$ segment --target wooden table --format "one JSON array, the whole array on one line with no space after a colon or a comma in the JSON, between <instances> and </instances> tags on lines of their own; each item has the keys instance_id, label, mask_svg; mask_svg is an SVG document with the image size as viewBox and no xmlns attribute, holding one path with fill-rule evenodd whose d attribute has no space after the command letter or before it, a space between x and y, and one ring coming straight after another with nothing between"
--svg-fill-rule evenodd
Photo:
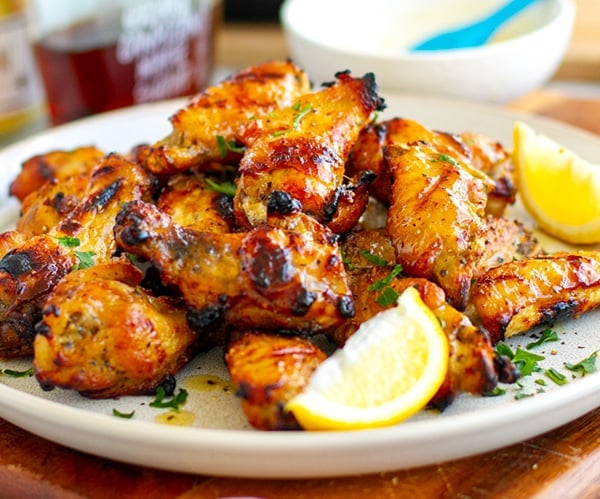
<instances>
[{"instance_id":1,"label":"wooden table","mask_svg":"<svg viewBox=\"0 0 600 499\"><path fill-rule=\"evenodd\" d=\"M119 463L74 451L32 435L0 419L0 498L106 498L215 498L219 497L320 498L387 497L484 498L600 498L600 407L573 422L539 437L496 451L473 457L411 470L345 478L298 480L259 480L223 478L172 473ZM566 121L600 134L600 99L591 99L554 90L541 89L511 104L511 108L539 114ZM221 64L249 63L280 56L285 47L281 43L281 34L275 26L266 27L271 37L253 36L260 32L254 25L223 31L218 59ZM585 57L585 63L579 66L571 58L566 69L600 86L600 72L597 80L588 77L595 64L593 58ZM256 61L247 59L249 51L256 57ZM590 5L598 0L578 0ZM595 45L595 54L600 54L599 45Z\"/></svg>"}]
</instances>

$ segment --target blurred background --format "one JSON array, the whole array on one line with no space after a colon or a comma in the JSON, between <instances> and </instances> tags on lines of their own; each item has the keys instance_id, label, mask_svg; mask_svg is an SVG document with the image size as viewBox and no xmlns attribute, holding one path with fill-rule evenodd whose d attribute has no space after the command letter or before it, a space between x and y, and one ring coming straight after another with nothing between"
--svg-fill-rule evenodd
<instances>
[{"instance_id":1,"label":"blurred background","mask_svg":"<svg viewBox=\"0 0 600 499\"><path fill-rule=\"evenodd\" d=\"M166 52L148 55L128 75L130 87L135 74L143 72L148 82L144 99L124 98L113 102L85 102L81 109L73 109L59 117L61 97L74 102L84 86L95 83L97 87L92 93L97 101L99 95L118 90L92 76L91 83L82 83L85 75L104 63L89 61L76 72L73 68L78 63L73 59L60 61L56 54L65 48L60 43L66 43L63 35L53 37L54 54L42 54L43 43L51 34L45 27L54 25L59 14L87 8L110 13L110 6L126 2L136 3L140 0L0 0L0 147L51 125L66 122L81 116L136 103L196 93L210 83L218 81L240 68L270 60L288 58L290 53L279 15L283 0L143 0L157 5L151 15L145 16L143 9L131 16L132 40L151 29L154 34L141 44L163 37L169 48ZM600 102L600 0L575 0L576 14L573 33L563 60L545 90L574 93L575 97ZM168 92L158 92L161 88L173 84L174 75L192 74L189 80ZM192 10L187 17L176 14L181 4ZM65 86L76 80L80 88L66 91ZM174 34L183 32L189 34L189 40ZM186 45L182 56L177 54L181 44ZM125 57L114 48L112 57ZM86 24L81 32L89 35L90 27ZM171 75L170 84L158 79ZM156 7L164 10L157 16ZM166 30L172 24L174 32ZM52 95L52 80L56 88Z\"/></svg>"}]
</instances>

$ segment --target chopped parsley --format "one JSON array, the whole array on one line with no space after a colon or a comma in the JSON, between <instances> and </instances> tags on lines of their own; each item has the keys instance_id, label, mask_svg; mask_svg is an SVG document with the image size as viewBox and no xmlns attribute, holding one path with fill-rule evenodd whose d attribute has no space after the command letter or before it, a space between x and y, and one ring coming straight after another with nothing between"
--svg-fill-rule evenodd
<instances>
[{"instance_id":1,"label":"chopped parsley","mask_svg":"<svg viewBox=\"0 0 600 499\"><path fill-rule=\"evenodd\" d=\"M381 291L385 288L389 286L393 279L399 275L402 271L402 267L399 263L393 267L393 269L385 277L376 281L367 288L368 291Z\"/></svg>"},{"instance_id":2,"label":"chopped parsley","mask_svg":"<svg viewBox=\"0 0 600 499\"><path fill-rule=\"evenodd\" d=\"M155 408L169 408L173 410L178 411L180 407L184 405L187 401L188 393L185 389L180 389L178 393L174 394L170 400L166 400L166 394L165 389L161 386L159 386L156 391L155 398L149 405Z\"/></svg>"},{"instance_id":3,"label":"chopped parsley","mask_svg":"<svg viewBox=\"0 0 600 499\"><path fill-rule=\"evenodd\" d=\"M519 347L515 353L512 359L514 363L519 369L522 376L527 376L534 372L540 371L541 368L538 366L538 362L545 360L544 356L532 353L525 350Z\"/></svg>"},{"instance_id":4,"label":"chopped parsley","mask_svg":"<svg viewBox=\"0 0 600 499\"><path fill-rule=\"evenodd\" d=\"M558 385L562 385L566 384L568 380L566 376L555 369L554 368L550 368L545 371L546 376L551 379L554 383Z\"/></svg>"},{"instance_id":5,"label":"chopped parsley","mask_svg":"<svg viewBox=\"0 0 600 499\"><path fill-rule=\"evenodd\" d=\"M217 135L217 144L221 158L225 158L227 156L227 152L230 151L236 153L244 153L244 147L238 144L235 140L231 140L227 141L223 135Z\"/></svg>"},{"instance_id":6,"label":"chopped parsley","mask_svg":"<svg viewBox=\"0 0 600 499\"><path fill-rule=\"evenodd\" d=\"M440 153L431 161L436 162L446 162L451 164L455 166L456 166L460 165L458 164L460 163L450 156L446 154Z\"/></svg>"},{"instance_id":7,"label":"chopped parsley","mask_svg":"<svg viewBox=\"0 0 600 499\"><path fill-rule=\"evenodd\" d=\"M1 372L5 375L16 378L27 377L31 377L33 374L33 367L30 367L30 368L24 371L18 371L10 369L5 369Z\"/></svg>"},{"instance_id":8,"label":"chopped parsley","mask_svg":"<svg viewBox=\"0 0 600 499\"><path fill-rule=\"evenodd\" d=\"M113 407L112 412L113 416L122 418L126 419L130 419L134 416L135 412L135 410L132 411L128 413L124 413L114 408Z\"/></svg>"},{"instance_id":9,"label":"chopped parsley","mask_svg":"<svg viewBox=\"0 0 600 499\"><path fill-rule=\"evenodd\" d=\"M394 304L398 300L399 294L396 290L390 287L385 287L381 293L377 296L376 301L380 306L385 307Z\"/></svg>"},{"instance_id":10,"label":"chopped parsley","mask_svg":"<svg viewBox=\"0 0 600 499\"><path fill-rule=\"evenodd\" d=\"M292 128L294 129L298 128L299 125L301 120L312 110L312 106L309 104L304 107L305 108L300 109L300 107L299 102L292 107L298 112L292 124Z\"/></svg>"},{"instance_id":11,"label":"chopped parsley","mask_svg":"<svg viewBox=\"0 0 600 499\"><path fill-rule=\"evenodd\" d=\"M229 197L234 197L236 192L236 187L235 183L231 182L224 182L218 183L209 178L206 178L205 181L209 188L216 192L220 193Z\"/></svg>"},{"instance_id":12,"label":"chopped parsley","mask_svg":"<svg viewBox=\"0 0 600 499\"><path fill-rule=\"evenodd\" d=\"M59 236L61 237L57 237L57 239L60 245L69 248L78 247L80 244L80 239L76 237L66 236Z\"/></svg>"},{"instance_id":13,"label":"chopped parsley","mask_svg":"<svg viewBox=\"0 0 600 499\"><path fill-rule=\"evenodd\" d=\"M569 370L580 374L583 376L591 373L597 371L596 362L598 351L594 351L590 356L575 364L565 363L565 367Z\"/></svg>"},{"instance_id":14,"label":"chopped parsley","mask_svg":"<svg viewBox=\"0 0 600 499\"><path fill-rule=\"evenodd\" d=\"M390 262L388 262L382 258L366 250L359 250L359 254L368 261L373 264L379 266L388 266Z\"/></svg>"},{"instance_id":15,"label":"chopped parsley","mask_svg":"<svg viewBox=\"0 0 600 499\"><path fill-rule=\"evenodd\" d=\"M526 345L526 349L529 350L536 347L540 346L543 344L548 342L559 341L559 338L557 332L550 328L546 328L541 334L541 337L537 340Z\"/></svg>"},{"instance_id":16,"label":"chopped parsley","mask_svg":"<svg viewBox=\"0 0 600 499\"><path fill-rule=\"evenodd\" d=\"M91 267L94 265L94 261L93 256L94 258L95 253L90 251L75 251L75 254L78 259L78 263L73 266L72 270L86 269Z\"/></svg>"}]
</instances>

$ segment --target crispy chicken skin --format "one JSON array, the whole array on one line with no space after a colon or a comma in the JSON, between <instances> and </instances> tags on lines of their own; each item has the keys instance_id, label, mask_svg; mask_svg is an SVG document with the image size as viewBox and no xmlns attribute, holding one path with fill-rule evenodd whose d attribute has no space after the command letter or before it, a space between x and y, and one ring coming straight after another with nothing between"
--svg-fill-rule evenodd
<instances>
[{"instance_id":1,"label":"crispy chicken skin","mask_svg":"<svg viewBox=\"0 0 600 499\"><path fill-rule=\"evenodd\" d=\"M493 342L524 332L538 325L552 323L560 319L577 316L600 306L600 251L584 251L572 253L563 252L515 261L508 262L493 268L479 276L471 291L469 314L487 330Z\"/></svg>"},{"instance_id":2,"label":"crispy chicken skin","mask_svg":"<svg viewBox=\"0 0 600 499\"><path fill-rule=\"evenodd\" d=\"M406 275L426 278L440 285L445 292L449 303L460 310L466 306L471 283L485 248L486 225L484 221L484 214L487 197L484 182L472 175L460 163L427 144L419 143L407 149L391 146L387 148L385 157L393 178L392 199L387 222L387 229L396 250L397 258Z\"/></svg>"},{"instance_id":3,"label":"crispy chicken skin","mask_svg":"<svg viewBox=\"0 0 600 499\"><path fill-rule=\"evenodd\" d=\"M287 430L300 429L292 414L284 411L285 403L302 391L307 384L311 375L320 363L325 360L326 354L307 339L295 336L248 332L226 347L225 361L233 383L241 400L241 404L249 422L254 428L264 430Z\"/></svg>"},{"instance_id":4,"label":"crispy chicken skin","mask_svg":"<svg viewBox=\"0 0 600 499\"><path fill-rule=\"evenodd\" d=\"M168 378L174 376L191 358L198 335L188 327L184 310L166 297L154 298L138 286L143 273L130 263L113 262L71 272L51 292L42 311L42 321L36 326L37 334L34 343L34 370L36 378L44 389L59 387L73 389L91 398L105 398L125 395L150 394Z\"/></svg>"},{"instance_id":5,"label":"crispy chicken skin","mask_svg":"<svg viewBox=\"0 0 600 499\"><path fill-rule=\"evenodd\" d=\"M370 187L371 195L384 204L389 205L391 198L391 174L384 160L384 149L388 146L408 147L419 142L428 142L440 152L472 166L490 178L486 181L488 192L487 213L501 215L507 205L514 202L516 193L514 178L514 169L510 155L500 144L489 139L485 136L471 133L453 134L432 130L413 120L400 118L392 118L385 121L371 124L364 128L352 149L347 162L347 174L354 175L360 172L373 171L377 177Z\"/></svg>"},{"instance_id":6,"label":"crispy chicken skin","mask_svg":"<svg viewBox=\"0 0 600 499\"><path fill-rule=\"evenodd\" d=\"M200 330L224 318L225 323L234 327L250 329L293 329L314 332L331 328L353 313L352 302L339 249L332 241L331 233L323 226L320 233L315 231L297 232L276 227L260 226L247 233L224 234L203 232L182 228L150 203L132 202L123 207L116 220L115 233L118 244L127 251L141 257L157 267L164 282L177 287L189 307L188 318L193 327Z\"/></svg>"},{"instance_id":7,"label":"crispy chicken skin","mask_svg":"<svg viewBox=\"0 0 600 499\"><path fill-rule=\"evenodd\" d=\"M79 261L79 255L89 255L94 263L108 262L117 248L112 232L116 214L124 202L139 198L150 200L154 183L152 177L140 167L117 155L108 155L90 173L90 184L85 196L59 223L45 234L32 237L23 244L13 248L0 259L0 357L12 357L30 355L32 350L33 328L38 319L41 308L48 293Z\"/></svg>"},{"instance_id":8,"label":"crispy chicken skin","mask_svg":"<svg viewBox=\"0 0 600 499\"><path fill-rule=\"evenodd\" d=\"M27 238L46 233L52 228L58 225L65 217L81 200L87 191L89 184L89 175L77 175L56 183L52 182L47 182L38 189L30 193L23 201L21 208L21 215L16 223L16 229Z\"/></svg>"},{"instance_id":9,"label":"crispy chicken skin","mask_svg":"<svg viewBox=\"0 0 600 499\"><path fill-rule=\"evenodd\" d=\"M338 73L335 82L322 90L298 97L292 105L267 116L248 121L241 135L241 140L247 147L240 162L234 208L238 224L249 229L265 222L268 202L272 193L278 191L286 193L298 202L304 211L324 223L330 221L336 212L340 189L343 183L346 158L361 129L369 122L374 111L383 107L383 101L377 94L376 84L372 73L355 79L347 72Z\"/></svg>"},{"instance_id":10,"label":"crispy chicken skin","mask_svg":"<svg viewBox=\"0 0 600 499\"><path fill-rule=\"evenodd\" d=\"M105 153L95 147L87 146L67 151L63 150L58 150L34 156L23 163L20 172L9 187L9 193L22 201L31 193L48 183L60 183L67 179L78 176L86 176L97 163L104 157Z\"/></svg>"},{"instance_id":11,"label":"crispy chicken skin","mask_svg":"<svg viewBox=\"0 0 600 499\"><path fill-rule=\"evenodd\" d=\"M174 222L182 226L203 232L218 232L222 233L233 232L235 225L233 214L233 206L231 198L217 192L208 185L205 178L198 174L176 174L170 178L167 185L161 192L157 202L158 208L171 217Z\"/></svg>"},{"instance_id":12,"label":"crispy chicken skin","mask_svg":"<svg viewBox=\"0 0 600 499\"><path fill-rule=\"evenodd\" d=\"M210 87L190 100L186 106L178 111L171 117L172 131L168 136L143 151L142 158L146 166L153 172L159 174L169 174L184 171L190 168L209 168L212 162L223 163L237 163L242 155L229 144L237 144L240 126L248 121L268 114L282 107L292 105L296 98L310 90L309 79L305 72L291 62L269 62L246 69L217 85Z\"/></svg>"}]
</instances>

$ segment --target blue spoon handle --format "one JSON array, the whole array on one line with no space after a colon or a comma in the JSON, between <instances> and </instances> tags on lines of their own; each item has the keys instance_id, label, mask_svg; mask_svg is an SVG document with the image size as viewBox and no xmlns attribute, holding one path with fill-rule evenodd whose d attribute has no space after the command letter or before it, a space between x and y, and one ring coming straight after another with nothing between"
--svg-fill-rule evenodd
<instances>
[{"instance_id":1,"label":"blue spoon handle","mask_svg":"<svg viewBox=\"0 0 600 499\"><path fill-rule=\"evenodd\" d=\"M481 20L470 25L435 35L411 47L410 50L417 51L439 50L474 47L486 43L496 30L503 24L521 11L539 0L511 0L488 16Z\"/></svg>"}]
</instances>

